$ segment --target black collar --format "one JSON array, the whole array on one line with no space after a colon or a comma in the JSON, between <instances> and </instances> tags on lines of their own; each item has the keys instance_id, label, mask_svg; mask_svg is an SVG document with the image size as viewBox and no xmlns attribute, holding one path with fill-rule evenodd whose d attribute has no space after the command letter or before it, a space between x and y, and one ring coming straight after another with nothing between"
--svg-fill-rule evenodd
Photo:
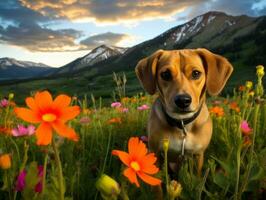
<instances>
[{"instance_id":1,"label":"black collar","mask_svg":"<svg viewBox=\"0 0 266 200\"><path fill-rule=\"evenodd\" d=\"M167 122L170 126L180 128L178 129L183 129L182 122L183 120L183 124L186 125L190 123L196 119L200 113L202 108L202 104L201 104L199 109L198 110L192 117L188 118L187 118L180 120L173 118L167 114L166 110L165 110L163 105L160 101L162 108L162 110L165 116Z\"/></svg>"}]
</instances>

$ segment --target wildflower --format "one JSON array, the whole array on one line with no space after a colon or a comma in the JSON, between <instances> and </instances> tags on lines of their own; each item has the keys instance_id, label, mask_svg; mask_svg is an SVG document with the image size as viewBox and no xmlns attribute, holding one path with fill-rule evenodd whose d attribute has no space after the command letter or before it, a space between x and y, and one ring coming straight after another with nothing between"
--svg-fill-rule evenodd
<instances>
[{"instance_id":1,"label":"wildflower","mask_svg":"<svg viewBox=\"0 0 266 200\"><path fill-rule=\"evenodd\" d=\"M129 97L126 97L122 98L121 102L124 103L126 103L130 101L130 98Z\"/></svg>"},{"instance_id":2,"label":"wildflower","mask_svg":"<svg viewBox=\"0 0 266 200\"><path fill-rule=\"evenodd\" d=\"M91 112L91 110L87 109L83 109L82 112L84 114L90 114Z\"/></svg>"},{"instance_id":3,"label":"wildflower","mask_svg":"<svg viewBox=\"0 0 266 200\"><path fill-rule=\"evenodd\" d=\"M247 147L251 145L252 143L252 141L249 136L244 136L243 146Z\"/></svg>"},{"instance_id":4,"label":"wildflower","mask_svg":"<svg viewBox=\"0 0 266 200\"><path fill-rule=\"evenodd\" d=\"M182 189L182 187L180 183L175 180L172 180L168 186L167 187L167 191L169 195L170 199L175 199L180 196Z\"/></svg>"},{"instance_id":5,"label":"wildflower","mask_svg":"<svg viewBox=\"0 0 266 200\"><path fill-rule=\"evenodd\" d=\"M119 102L113 102L111 105L111 107L116 108L118 108L122 106L123 105Z\"/></svg>"},{"instance_id":6,"label":"wildflower","mask_svg":"<svg viewBox=\"0 0 266 200\"><path fill-rule=\"evenodd\" d=\"M12 135L16 137L25 136L29 136L35 133L35 127L32 125L28 125L30 126L26 127L23 125L18 125L17 128L12 129L11 134L12 132Z\"/></svg>"},{"instance_id":7,"label":"wildflower","mask_svg":"<svg viewBox=\"0 0 266 200\"><path fill-rule=\"evenodd\" d=\"M13 99L14 97L14 93L10 93L9 96L9 100Z\"/></svg>"},{"instance_id":8,"label":"wildflower","mask_svg":"<svg viewBox=\"0 0 266 200\"><path fill-rule=\"evenodd\" d=\"M243 135L246 136L250 135L252 131L252 130L249 126L248 122L245 120L243 120L240 125L241 130Z\"/></svg>"},{"instance_id":9,"label":"wildflower","mask_svg":"<svg viewBox=\"0 0 266 200\"><path fill-rule=\"evenodd\" d=\"M145 143L149 142L148 141L148 137L144 135L140 137L140 140L144 142Z\"/></svg>"},{"instance_id":10,"label":"wildflower","mask_svg":"<svg viewBox=\"0 0 266 200\"><path fill-rule=\"evenodd\" d=\"M246 84L245 85L248 90L250 90L251 89L253 85L252 81L246 81Z\"/></svg>"},{"instance_id":11,"label":"wildflower","mask_svg":"<svg viewBox=\"0 0 266 200\"><path fill-rule=\"evenodd\" d=\"M4 108L8 106L9 105L9 101L5 98L1 100L0 103L0 107Z\"/></svg>"},{"instance_id":12,"label":"wildflower","mask_svg":"<svg viewBox=\"0 0 266 200\"><path fill-rule=\"evenodd\" d=\"M88 117L83 117L78 121L82 124L86 124L90 123L91 119Z\"/></svg>"},{"instance_id":13,"label":"wildflower","mask_svg":"<svg viewBox=\"0 0 266 200\"><path fill-rule=\"evenodd\" d=\"M248 95L252 97L256 94L254 93L256 92L252 91L251 92L250 91Z\"/></svg>"},{"instance_id":14,"label":"wildflower","mask_svg":"<svg viewBox=\"0 0 266 200\"><path fill-rule=\"evenodd\" d=\"M154 154L155 153L149 153L147 154L148 151L145 144L141 141L140 141L138 137L132 137L129 139L128 146L128 153L123 151L115 150L112 151L112 154L119 157L119 159L128 167L124 170L123 175L127 177L131 183L135 183L138 188L140 186L138 180L137 181L137 176L143 180L145 182L151 185L157 185L161 184L161 180L148 175L146 174L155 174L160 170L153 164L155 163L157 159Z\"/></svg>"},{"instance_id":15,"label":"wildflower","mask_svg":"<svg viewBox=\"0 0 266 200\"><path fill-rule=\"evenodd\" d=\"M113 179L107 175L103 174L97 181L96 183L96 187L100 192L103 199L116 199L117 197L120 193L120 188L118 183Z\"/></svg>"},{"instance_id":16,"label":"wildflower","mask_svg":"<svg viewBox=\"0 0 266 200\"><path fill-rule=\"evenodd\" d=\"M0 155L0 168L5 170L10 168L11 166L11 158L10 154L2 154L4 155Z\"/></svg>"},{"instance_id":17,"label":"wildflower","mask_svg":"<svg viewBox=\"0 0 266 200\"><path fill-rule=\"evenodd\" d=\"M52 135L53 128L59 135L75 141L79 138L73 129L65 125L66 122L76 117L80 112L79 106L68 106L71 102L71 98L68 96L63 94L56 97L54 102L51 95L47 90L43 92L37 92L34 97L30 97L26 98L26 104L31 109L25 108L15 108L14 110L17 116L22 119L28 122L33 123L40 123L40 124L36 131L37 143L39 145L47 145L51 143Z\"/></svg>"},{"instance_id":18,"label":"wildflower","mask_svg":"<svg viewBox=\"0 0 266 200\"><path fill-rule=\"evenodd\" d=\"M122 122L121 118L113 118L107 121L109 122L106 123L110 124L114 124L118 123L121 124Z\"/></svg>"},{"instance_id":19,"label":"wildflower","mask_svg":"<svg viewBox=\"0 0 266 200\"><path fill-rule=\"evenodd\" d=\"M145 104L141 106L137 108L137 109L141 111L146 110L150 109L149 108L149 106Z\"/></svg>"},{"instance_id":20,"label":"wildflower","mask_svg":"<svg viewBox=\"0 0 266 200\"><path fill-rule=\"evenodd\" d=\"M3 133L9 135L11 133L11 129L6 127L0 126L0 133Z\"/></svg>"},{"instance_id":21,"label":"wildflower","mask_svg":"<svg viewBox=\"0 0 266 200\"><path fill-rule=\"evenodd\" d=\"M230 105L230 109L236 111L236 112L240 112L240 108L238 106L236 102L231 102Z\"/></svg>"},{"instance_id":22,"label":"wildflower","mask_svg":"<svg viewBox=\"0 0 266 200\"><path fill-rule=\"evenodd\" d=\"M210 113L214 114L218 117L220 117L224 115L224 109L222 107L216 106L214 107L213 107L209 109Z\"/></svg>"},{"instance_id":23,"label":"wildflower","mask_svg":"<svg viewBox=\"0 0 266 200\"><path fill-rule=\"evenodd\" d=\"M26 185L26 181L25 183L27 173L26 170L24 170L18 175L15 189L17 191L23 191ZM40 181L35 185L35 192L40 193L42 192L42 186L43 170L43 166L39 165L41 166L38 166L38 177L40 177Z\"/></svg>"},{"instance_id":24,"label":"wildflower","mask_svg":"<svg viewBox=\"0 0 266 200\"><path fill-rule=\"evenodd\" d=\"M126 113L130 110L128 108L120 107L116 109L119 110L117 111L124 113Z\"/></svg>"},{"instance_id":25,"label":"wildflower","mask_svg":"<svg viewBox=\"0 0 266 200\"><path fill-rule=\"evenodd\" d=\"M222 104L222 101L219 100L215 100L211 103L214 105L218 105Z\"/></svg>"},{"instance_id":26,"label":"wildflower","mask_svg":"<svg viewBox=\"0 0 266 200\"><path fill-rule=\"evenodd\" d=\"M264 66L263 65L259 65L255 68L257 69L256 72L257 76L261 78L263 77L265 73L264 70Z\"/></svg>"},{"instance_id":27,"label":"wildflower","mask_svg":"<svg viewBox=\"0 0 266 200\"><path fill-rule=\"evenodd\" d=\"M238 89L238 90L242 92L243 91L245 90L245 86L244 85L240 85Z\"/></svg>"}]
</instances>

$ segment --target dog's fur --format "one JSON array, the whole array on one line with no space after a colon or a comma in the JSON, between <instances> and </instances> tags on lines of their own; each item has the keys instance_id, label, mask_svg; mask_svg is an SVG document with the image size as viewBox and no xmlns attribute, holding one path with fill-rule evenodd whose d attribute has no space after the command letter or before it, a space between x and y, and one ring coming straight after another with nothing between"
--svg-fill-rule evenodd
<instances>
[{"instance_id":1,"label":"dog's fur","mask_svg":"<svg viewBox=\"0 0 266 200\"><path fill-rule=\"evenodd\" d=\"M196 119L190 123L186 125L187 133L185 147L185 152L198 155L198 173L200 174L202 168L204 156L204 152L209 144L212 136L212 122L205 102L206 98L206 91L211 95L216 95L220 93L233 70L232 65L223 57L215 54L205 49L189 49L185 50L171 50L173 51L158 50L150 56L139 61L136 67L136 73L144 89L151 95L158 93L158 97L153 105L148 123L149 145L150 150L156 153L159 158L163 147L163 140L166 138L170 140L168 154L168 158L169 162L176 162L181 150L182 138L182 129L172 126L166 121L165 112L172 118L179 120L192 117L195 113L201 109ZM186 94L190 96L192 101L189 107L181 112L177 107L174 100L176 96L182 94ZM171 80L164 80L160 74L168 70L171 75ZM201 72L199 79L192 79L192 71L195 70Z\"/></svg>"}]
</instances>

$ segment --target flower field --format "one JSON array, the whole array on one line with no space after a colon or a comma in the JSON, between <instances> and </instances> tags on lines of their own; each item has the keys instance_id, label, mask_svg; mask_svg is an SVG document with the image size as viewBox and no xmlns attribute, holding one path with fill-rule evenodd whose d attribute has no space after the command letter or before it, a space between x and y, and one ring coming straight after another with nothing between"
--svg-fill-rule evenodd
<instances>
[{"instance_id":1,"label":"flower field","mask_svg":"<svg viewBox=\"0 0 266 200\"><path fill-rule=\"evenodd\" d=\"M102 101L91 98L80 99L62 94L56 95L51 94L47 91L39 91L25 99L25 105L16 105L16 94L0 94L0 200L33 199L53 200L72 199L82 200L89 199L148 199L156 199L155 193L151 191L153 185L162 185L165 199L247 199L264 199L266 195L266 105L262 81L264 74L264 66L257 66L257 73L258 80L254 83L247 81L245 85L235 89L232 96L208 98L208 107L213 120L213 135L210 145L206 151L202 175L198 177L196 171L196 163L192 155L186 155L176 180L171 180L167 173L167 168L156 165L156 154L147 151L147 137L146 127L148 116L152 103L156 97L139 95L130 98L122 95L107 106L102 106ZM165 141L164 149L167 154L167 141Z\"/></svg>"}]
</instances>

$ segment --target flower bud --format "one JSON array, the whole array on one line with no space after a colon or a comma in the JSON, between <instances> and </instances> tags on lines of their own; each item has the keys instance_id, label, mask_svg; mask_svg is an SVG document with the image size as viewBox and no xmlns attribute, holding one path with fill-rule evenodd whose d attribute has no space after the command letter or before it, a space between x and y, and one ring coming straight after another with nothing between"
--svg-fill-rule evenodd
<instances>
[{"instance_id":1,"label":"flower bud","mask_svg":"<svg viewBox=\"0 0 266 200\"><path fill-rule=\"evenodd\" d=\"M14 93L10 93L9 96L9 100L12 100L14 97Z\"/></svg>"},{"instance_id":2,"label":"flower bud","mask_svg":"<svg viewBox=\"0 0 266 200\"><path fill-rule=\"evenodd\" d=\"M5 169L9 169L11 166L11 158L10 154L4 154L0 156L0 168Z\"/></svg>"},{"instance_id":3,"label":"flower bud","mask_svg":"<svg viewBox=\"0 0 266 200\"><path fill-rule=\"evenodd\" d=\"M167 191L170 198L171 199L175 199L180 196L182 189L182 187L180 183L175 180L172 180L168 186L167 187Z\"/></svg>"},{"instance_id":4,"label":"flower bud","mask_svg":"<svg viewBox=\"0 0 266 200\"><path fill-rule=\"evenodd\" d=\"M167 152L169 148L169 138L164 138L163 141L163 148L164 152Z\"/></svg>"},{"instance_id":5,"label":"flower bud","mask_svg":"<svg viewBox=\"0 0 266 200\"><path fill-rule=\"evenodd\" d=\"M253 84L251 81L246 81L246 84L245 85L248 90L250 90L252 88Z\"/></svg>"},{"instance_id":6,"label":"flower bud","mask_svg":"<svg viewBox=\"0 0 266 200\"><path fill-rule=\"evenodd\" d=\"M107 175L105 174L104 174L97 180L96 185L96 187L100 192L103 199L117 199L118 196L120 192L120 188L118 183L113 179Z\"/></svg>"},{"instance_id":7,"label":"flower bud","mask_svg":"<svg viewBox=\"0 0 266 200\"><path fill-rule=\"evenodd\" d=\"M264 70L264 66L263 65L259 65L255 68L257 69L256 72L257 76L259 77L263 77L265 73Z\"/></svg>"}]
</instances>

